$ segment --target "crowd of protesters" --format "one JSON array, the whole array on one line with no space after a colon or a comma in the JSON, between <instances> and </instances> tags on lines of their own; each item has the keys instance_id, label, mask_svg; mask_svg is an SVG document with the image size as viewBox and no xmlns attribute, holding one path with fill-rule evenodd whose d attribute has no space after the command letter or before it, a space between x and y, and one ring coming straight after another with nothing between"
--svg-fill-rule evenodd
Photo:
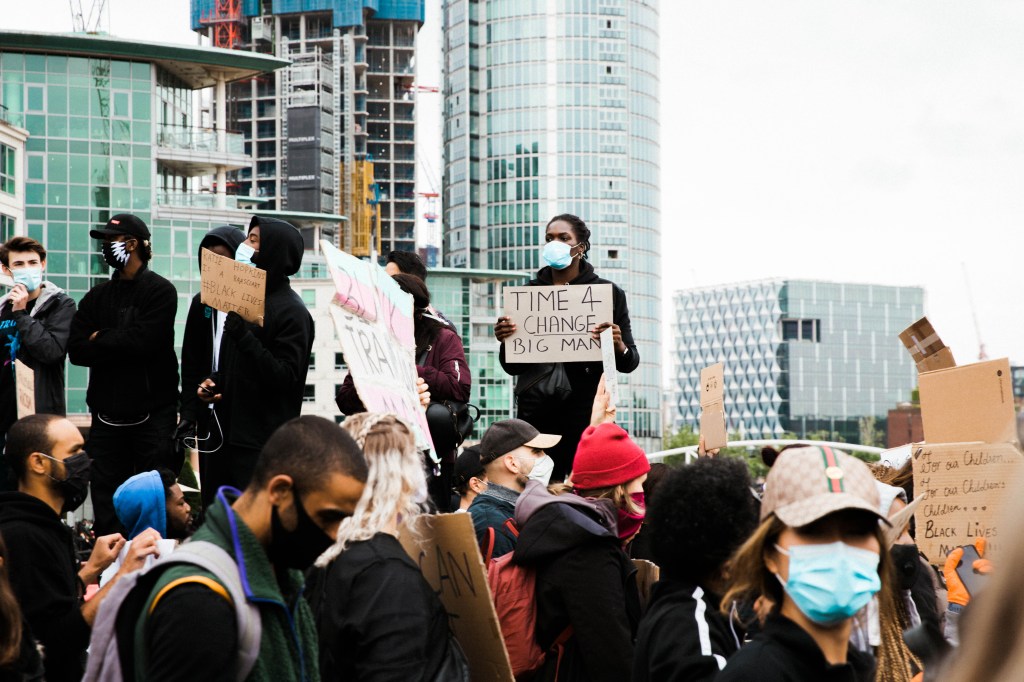
<instances>
[{"instance_id":1,"label":"crowd of protesters","mask_svg":"<svg viewBox=\"0 0 1024 682\"><path fill-rule=\"evenodd\" d=\"M983 539L968 548L975 580L963 582L965 547L945 557L925 557L917 550L912 515L916 502L909 463L898 469L867 464L839 450L808 444L762 453L770 472L761 485L751 480L746 461L710 453L687 466L654 465L620 422L599 363L501 364L519 380L517 418L495 422L469 447L444 446L437 464L417 448L414 427L395 415L366 412L351 380L338 391L344 423L298 414L313 335L312 316L287 283L302 262L302 237L284 221L255 217L247 231L217 227L200 242L202 248L267 271L267 302L263 326L213 310L193 299L182 349L180 411L173 340L176 295L170 283L148 269L150 231L139 218L124 213L93 233L115 275L89 292L79 305L44 280L45 248L21 236L0 247L0 262L16 284L0 302L0 326L11 352L0 378L0 415L9 488L0 493L0 680L470 680L471 663L440 598L399 539L416 533L420 515L453 511L470 515L512 670L522 680L710 680L877 681L1018 679L1024 669L1024 624L1007 567L1024 549L1017 532L1024 510L1017 495L1002 566L988 562ZM472 381L456 328L431 303L423 264L407 254L391 254L387 271L413 299L420 400L468 401ZM592 235L582 219L562 214L546 225L545 266L530 285L601 283L586 258ZM93 417L88 440L63 415L64 356L91 369L87 400ZM638 365L624 292L615 286L613 316L591 332L612 328L617 370L628 373ZM96 542L83 560L63 516L81 506L90 490L96 513ZM183 446L200 451L202 517L193 515L177 477L184 463ZM38 414L15 419L15 360L35 369ZM661 574L648 593L637 581L639 560L653 560ZM504 600L511 583L527 588L530 618ZM494 325L499 342L516 331L505 316Z\"/></svg>"}]
</instances>

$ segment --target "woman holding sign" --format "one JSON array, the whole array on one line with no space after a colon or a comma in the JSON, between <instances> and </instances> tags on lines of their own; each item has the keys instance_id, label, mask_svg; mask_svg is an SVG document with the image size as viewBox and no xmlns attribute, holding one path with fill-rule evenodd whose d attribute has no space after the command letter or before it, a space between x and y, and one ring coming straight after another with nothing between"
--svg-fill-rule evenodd
<instances>
[{"instance_id":1,"label":"woman holding sign","mask_svg":"<svg viewBox=\"0 0 1024 682\"><path fill-rule=\"evenodd\" d=\"M548 364L513 363L506 360L504 341L516 332L516 323L504 316L498 319L494 330L495 336L502 345L499 356L503 368L508 374L517 376L516 389L517 417L530 423L541 432L562 435L560 443L547 451L555 463L551 481L560 481L571 471L573 458L582 433L589 424L592 405L603 370L601 362L572 362ZM591 232L583 220L571 214L555 216L547 225L542 256L547 264L527 286L611 284L613 289L613 319L602 321L590 331L594 339L604 330L611 328L615 347L616 370L622 373L630 373L638 367L639 356L633 339L625 291L615 284L598 276L586 257L590 249Z\"/></svg>"}]
</instances>

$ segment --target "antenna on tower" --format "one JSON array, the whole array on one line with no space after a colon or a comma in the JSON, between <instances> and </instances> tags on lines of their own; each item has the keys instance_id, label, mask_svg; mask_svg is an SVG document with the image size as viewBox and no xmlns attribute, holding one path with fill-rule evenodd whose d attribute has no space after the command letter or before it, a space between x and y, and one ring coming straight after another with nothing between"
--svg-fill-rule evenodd
<instances>
[{"instance_id":1,"label":"antenna on tower","mask_svg":"<svg viewBox=\"0 0 1024 682\"><path fill-rule=\"evenodd\" d=\"M978 344L979 349L978 360L983 361L988 359L987 353L985 349L985 345L982 339L972 292L967 269L965 263L961 261L968 299L970 306Z\"/></svg>"},{"instance_id":2,"label":"antenna on tower","mask_svg":"<svg viewBox=\"0 0 1024 682\"><path fill-rule=\"evenodd\" d=\"M106 0L93 0L89 8L88 14L84 11L82 0L68 0L72 18L73 31L81 33L97 33L102 19L103 11L106 4Z\"/></svg>"}]
</instances>

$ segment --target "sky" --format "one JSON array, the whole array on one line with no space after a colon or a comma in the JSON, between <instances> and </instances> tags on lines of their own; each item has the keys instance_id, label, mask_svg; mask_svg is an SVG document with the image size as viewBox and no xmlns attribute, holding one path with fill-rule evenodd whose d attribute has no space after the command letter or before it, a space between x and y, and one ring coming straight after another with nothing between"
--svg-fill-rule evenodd
<instances>
[{"instance_id":1,"label":"sky","mask_svg":"<svg viewBox=\"0 0 1024 682\"><path fill-rule=\"evenodd\" d=\"M663 347L669 352L672 291L775 276L925 287L926 313L961 365L978 359L978 338L972 312L989 356L1024 363L1024 312L1016 270L1024 242L1024 39L1024 3L998 0L786 0L661 0L661 132ZM156 41L194 43L187 0L108 0L109 30L116 35ZM440 96L423 94L420 98L418 191L440 191ZM66 0L35 0L5 7L5 28L68 32L73 24ZM439 0L428 0L427 22L420 34L419 83L439 86Z\"/></svg>"}]
</instances>

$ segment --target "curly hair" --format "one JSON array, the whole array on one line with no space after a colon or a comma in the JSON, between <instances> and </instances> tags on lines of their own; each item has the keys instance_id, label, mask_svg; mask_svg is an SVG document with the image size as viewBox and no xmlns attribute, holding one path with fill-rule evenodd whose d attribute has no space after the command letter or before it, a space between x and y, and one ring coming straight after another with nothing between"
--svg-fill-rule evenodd
<instances>
[{"instance_id":1,"label":"curly hair","mask_svg":"<svg viewBox=\"0 0 1024 682\"><path fill-rule=\"evenodd\" d=\"M367 540L383 531L398 514L398 526L408 525L422 510L427 498L427 485L421 457L416 447L412 429L404 420L392 414L359 413L348 417L341 427L350 434L363 451L368 467L368 475L363 493L352 516L344 519L340 524L335 544L317 559L316 565L322 567L334 560L350 543Z\"/></svg>"},{"instance_id":2,"label":"curly hair","mask_svg":"<svg viewBox=\"0 0 1024 682\"><path fill-rule=\"evenodd\" d=\"M757 511L746 464L742 460L723 458L702 458L691 464L670 470L659 483L657 493L650 501L647 512L647 520L651 533L651 546L655 559L666 577L701 583L716 576L730 556L748 537L757 525Z\"/></svg>"}]
</instances>

